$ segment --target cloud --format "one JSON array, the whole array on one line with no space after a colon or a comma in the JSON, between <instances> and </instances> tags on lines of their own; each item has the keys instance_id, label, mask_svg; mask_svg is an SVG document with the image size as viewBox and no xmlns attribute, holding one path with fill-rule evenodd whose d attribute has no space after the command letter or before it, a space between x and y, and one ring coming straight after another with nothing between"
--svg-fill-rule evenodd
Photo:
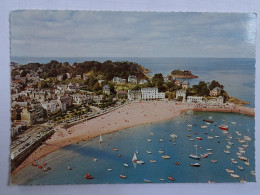
<instances>
[{"instance_id":1,"label":"cloud","mask_svg":"<svg viewBox=\"0 0 260 195\"><path fill-rule=\"evenodd\" d=\"M11 26L11 55L14 56L64 57L69 56L96 56L127 57L131 56L144 57L154 56L165 57L255 57L256 15L244 13L196 13L174 12L163 13L157 12L108 12L86 11L57 11L23 10L21 11L13 11L10 16Z\"/></svg>"}]
</instances>

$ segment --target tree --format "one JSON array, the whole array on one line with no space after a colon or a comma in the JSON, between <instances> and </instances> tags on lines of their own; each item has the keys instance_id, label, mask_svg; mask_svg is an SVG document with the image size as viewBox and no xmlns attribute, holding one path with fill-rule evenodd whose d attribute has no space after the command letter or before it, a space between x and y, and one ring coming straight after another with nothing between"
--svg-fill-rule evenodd
<instances>
[{"instance_id":1,"label":"tree","mask_svg":"<svg viewBox=\"0 0 260 195\"><path fill-rule=\"evenodd\" d=\"M164 76L160 73L157 74L156 73L152 79L152 83L156 86L157 86L159 90L163 88L164 81L163 77Z\"/></svg>"},{"instance_id":2,"label":"tree","mask_svg":"<svg viewBox=\"0 0 260 195\"><path fill-rule=\"evenodd\" d=\"M93 87L93 91L97 91L102 90L102 88L98 82L97 81Z\"/></svg>"},{"instance_id":3,"label":"tree","mask_svg":"<svg viewBox=\"0 0 260 195\"><path fill-rule=\"evenodd\" d=\"M166 87L168 91L173 91L174 83L173 82L168 80L169 81L165 82Z\"/></svg>"},{"instance_id":4,"label":"tree","mask_svg":"<svg viewBox=\"0 0 260 195\"><path fill-rule=\"evenodd\" d=\"M220 87L222 89L225 87L222 85L220 85L220 83L214 80L210 82L212 83L209 84L209 89L211 90L215 88L216 87Z\"/></svg>"}]
</instances>

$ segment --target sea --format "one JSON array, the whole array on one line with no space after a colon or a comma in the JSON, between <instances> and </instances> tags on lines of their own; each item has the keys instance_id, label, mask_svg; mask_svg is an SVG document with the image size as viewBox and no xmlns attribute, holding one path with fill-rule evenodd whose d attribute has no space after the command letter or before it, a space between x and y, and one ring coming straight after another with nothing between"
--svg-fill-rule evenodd
<instances>
[{"instance_id":1,"label":"sea","mask_svg":"<svg viewBox=\"0 0 260 195\"><path fill-rule=\"evenodd\" d=\"M28 166L11 178L12 183L20 185L65 184L89 184L112 183L144 183L148 181L152 183L205 183L210 181L218 183L238 182L242 180L255 183L256 179L252 173L255 169L255 122L254 117L240 114L231 113L198 112L188 111L173 119L134 127L103 135L103 141L100 145L97 138L80 142L67 146L52 153L39 160L35 163L40 165L44 162L48 162L46 166L52 169L46 172L34 166ZM131 57L123 58L90 57L82 58L48 58L12 57L11 61L21 64L32 62L46 63L52 60L71 63L92 60L103 62L107 60L118 61L131 61L136 62L151 70L152 74L159 73L167 76L174 69L190 70L199 78L188 80L192 86L200 81L210 82L214 79L224 85L228 95L250 102L249 107L255 108L255 59L249 58L138 58ZM211 152L208 157L197 160L189 158L189 154L195 154L199 155ZM241 155L248 158L249 165L238 159L237 153L241 153L237 147L243 148ZM227 135L218 128L220 124L227 124L229 128ZM138 159L143 160L144 164L131 163L135 151ZM225 169L232 169L240 178L233 178ZM243 143L238 142L238 137L243 140L243 136L248 136L252 139ZM89 174L95 178L85 180L84 175ZM200 167L191 167L190 163L200 163ZM171 159L162 159L161 155L169 155ZM203 119L213 120L213 123L205 123ZM171 134L177 134L177 138L172 141ZM126 179L120 178L120 174L125 175ZM73 170L67 170L68 164ZM169 180L168 177L173 177L174 181ZM232 162L231 158L235 159L237 163ZM224 153L226 149L231 153ZM130 165L125 168L124 163ZM206 129L200 126L207 125ZM157 161L151 164L150 160ZM238 166L244 167L242 171ZM202 141L195 138L201 137ZM117 147L118 151L112 149ZM153 152L149 155L147 151ZM233 137L228 139L228 135ZM213 162L210 160L218 160Z\"/></svg>"}]
</instances>

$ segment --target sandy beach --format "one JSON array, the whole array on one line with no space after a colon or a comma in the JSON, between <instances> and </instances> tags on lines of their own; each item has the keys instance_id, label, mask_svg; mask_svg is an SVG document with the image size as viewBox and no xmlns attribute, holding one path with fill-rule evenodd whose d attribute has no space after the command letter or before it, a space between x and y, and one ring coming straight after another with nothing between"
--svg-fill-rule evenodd
<instances>
[{"instance_id":1,"label":"sandy beach","mask_svg":"<svg viewBox=\"0 0 260 195\"><path fill-rule=\"evenodd\" d=\"M63 147L74 143L87 140L100 135L127 128L143 124L155 122L169 119L175 117L179 115L184 111L189 110L194 108L190 105L171 102L165 102L153 101L151 102L134 102L117 109L108 113L95 118L73 126L67 129L67 131L60 125L56 126L56 130L55 134L42 145L31 154L23 163L14 170L12 174L14 174L28 165L50 153Z\"/></svg>"}]
</instances>

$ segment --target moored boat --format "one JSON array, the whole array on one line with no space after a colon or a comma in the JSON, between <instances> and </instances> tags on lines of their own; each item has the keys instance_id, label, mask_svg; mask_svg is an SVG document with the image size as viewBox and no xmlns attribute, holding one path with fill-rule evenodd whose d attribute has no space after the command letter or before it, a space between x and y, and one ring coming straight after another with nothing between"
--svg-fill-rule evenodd
<instances>
[{"instance_id":1,"label":"moored boat","mask_svg":"<svg viewBox=\"0 0 260 195\"><path fill-rule=\"evenodd\" d=\"M224 150L225 153L229 154L231 152L228 150Z\"/></svg>"},{"instance_id":2,"label":"moored boat","mask_svg":"<svg viewBox=\"0 0 260 195\"><path fill-rule=\"evenodd\" d=\"M164 159L170 159L170 156L166 155L165 155L160 156Z\"/></svg>"},{"instance_id":3,"label":"moored boat","mask_svg":"<svg viewBox=\"0 0 260 195\"><path fill-rule=\"evenodd\" d=\"M172 181L176 180L172 177L168 176L168 179Z\"/></svg>"},{"instance_id":4,"label":"moored boat","mask_svg":"<svg viewBox=\"0 0 260 195\"><path fill-rule=\"evenodd\" d=\"M234 173L234 170L228 169L226 169L226 172L229 173Z\"/></svg>"},{"instance_id":5,"label":"moored boat","mask_svg":"<svg viewBox=\"0 0 260 195\"><path fill-rule=\"evenodd\" d=\"M242 156L238 156L239 159L244 161L248 161L248 159L246 157Z\"/></svg>"},{"instance_id":6,"label":"moored boat","mask_svg":"<svg viewBox=\"0 0 260 195\"><path fill-rule=\"evenodd\" d=\"M238 166L238 169L243 170L243 167L242 166Z\"/></svg>"},{"instance_id":7,"label":"moored boat","mask_svg":"<svg viewBox=\"0 0 260 195\"><path fill-rule=\"evenodd\" d=\"M223 124L219 126L219 129L226 130L227 131L228 130L228 126L224 124Z\"/></svg>"},{"instance_id":8,"label":"moored boat","mask_svg":"<svg viewBox=\"0 0 260 195\"><path fill-rule=\"evenodd\" d=\"M239 178L240 176L236 174L232 173L229 175L234 178Z\"/></svg>"},{"instance_id":9,"label":"moored boat","mask_svg":"<svg viewBox=\"0 0 260 195\"><path fill-rule=\"evenodd\" d=\"M202 140L202 138L200 137L196 137L197 140Z\"/></svg>"},{"instance_id":10,"label":"moored boat","mask_svg":"<svg viewBox=\"0 0 260 195\"><path fill-rule=\"evenodd\" d=\"M190 166L196 167L200 167L200 164L198 163L191 163Z\"/></svg>"},{"instance_id":11,"label":"moored boat","mask_svg":"<svg viewBox=\"0 0 260 195\"><path fill-rule=\"evenodd\" d=\"M147 183L151 183L151 180L145 179L144 178L144 182Z\"/></svg>"},{"instance_id":12,"label":"moored boat","mask_svg":"<svg viewBox=\"0 0 260 195\"><path fill-rule=\"evenodd\" d=\"M86 179L93 179L95 177L91 176L89 173L84 176Z\"/></svg>"},{"instance_id":13,"label":"moored boat","mask_svg":"<svg viewBox=\"0 0 260 195\"><path fill-rule=\"evenodd\" d=\"M208 156L208 154L206 153L202 154L201 155L202 158L207 158Z\"/></svg>"},{"instance_id":14,"label":"moored boat","mask_svg":"<svg viewBox=\"0 0 260 195\"><path fill-rule=\"evenodd\" d=\"M155 163L157 161L155 160L150 160L150 163Z\"/></svg>"},{"instance_id":15,"label":"moored boat","mask_svg":"<svg viewBox=\"0 0 260 195\"><path fill-rule=\"evenodd\" d=\"M174 164L179 165L181 164L178 162L174 162Z\"/></svg>"},{"instance_id":16,"label":"moored boat","mask_svg":"<svg viewBox=\"0 0 260 195\"><path fill-rule=\"evenodd\" d=\"M206 127L207 129L207 125L201 125L201 128L205 129Z\"/></svg>"},{"instance_id":17,"label":"moored boat","mask_svg":"<svg viewBox=\"0 0 260 195\"><path fill-rule=\"evenodd\" d=\"M72 168L68 165L67 169L68 167L68 170L72 170Z\"/></svg>"},{"instance_id":18,"label":"moored boat","mask_svg":"<svg viewBox=\"0 0 260 195\"><path fill-rule=\"evenodd\" d=\"M209 123L213 123L215 121L212 120L204 119L202 120Z\"/></svg>"},{"instance_id":19,"label":"moored boat","mask_svg":"<svg viewBox=\"0 0 260 195\"><path fill-rule=\"evenodd\" d=\"M126 163L122 164L126 167L128 167L130 166Z\"/></svg>"},{"instance_id":20,"label":"moored boat","mask_svg":"<svg viewBox=\"0 0 260 195\"><path fill-rule=\"evenodd\" d=\"M231 158L231 161L235 164L237 164L237 161L233 158Z\"/></svg>"},{"instance_id":21,"label":"moored boat","mask_svg":"<svg viewBox=\"0 0 260 195\"><path fill-rule=\"evenodd\" d=\"M216 163L218 161L215 159L211 159L211 162Z\"/></svg>"}]
</instances>

